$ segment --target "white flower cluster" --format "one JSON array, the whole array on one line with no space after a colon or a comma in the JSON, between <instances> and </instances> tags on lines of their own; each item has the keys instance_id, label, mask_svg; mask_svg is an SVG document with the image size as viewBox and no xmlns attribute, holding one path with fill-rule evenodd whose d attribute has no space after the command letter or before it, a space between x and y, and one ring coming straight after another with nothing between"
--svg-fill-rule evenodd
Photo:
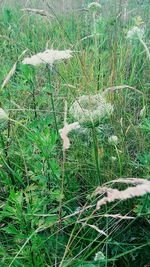
<instances>
[{"instance_id":1,"label":"white flower cluster","mask_svg":"<svg viewBox=\"0 0 150 267\"><path fill-rule=\"evenodd\" d=\"M105 259L105 255L100 251L96 253L94 259L94 261L100 261Z\"/></svg>"},{"instance_id":2,"label":"white flower cluster","mask_svg":"<svg viewBox=\"0 0 150 267\"><path fill-rule=\"evenodd\" d=\"M60 50L47 49L46 51L39 53L30 57L24 59L22 62L24 64L36 66L42 64L48 64L53 65L55 62L60 61L67 59L70 59L72 56L72 51L70 50L66 50L58 51Z\"/></svg>"},{"instance_id":3,"label":"white flower cluster","mask_svg":"<svg viewBox=\"0 0 150 267\"><path fill-rule=\"evenodd\" d=\"M0 109L0 123L4 122L4 121L8 120L8 116L6 112L1 108Z\"/></svg>"},{"instance_id":4,"label":"white flower cluster","mask_svg":"<svg viewBox=\"0 0 150 267\"><path fill-rule=\"evenodd\" d=\"M140 28L136 26L135 26L130 30L128 31L127 35L127 39L142 38L144 34L144 29L142 28Z\"/></svg>"},{"instance_id":5,"label":"white flower cluster","mask_svg":"<svg viewBox=\"0 0 150 267\"><path fill-rule=\"evenodd\" d=\"M101 6L98 2L93 2L88 5L88 9L93 12L95 12L101 10L102 7Z\"/></svg>"},{"instance_id":6,"label":"white flower cluster","mask_svg":"<svg viewBox=\"0 0 150 267\"><path fill-rule=\"evenodd\" d=\"M96 127L99 126L101 119L105 117L106 116L111 114L113 110L113 106L109 103L105 101L107 100L100 94L96 94L98 95L90 96L83 96L79 97L79 99L74 102L70 109L70 112L73 117L74 117L75 121L78 121L80 125L86 128L96 126Z\"/></svg>"},{"instance_id":7,"label":"white flower cluster","mask_svg":"<svg viewBox=\"0 0 150 267\"><path fill-rule=\"evenodd\" d=\"M117 145L119 141L118 137L114 135L113 135L108 138L108 142L113 145Z\"/></svg>"}]
</instances>

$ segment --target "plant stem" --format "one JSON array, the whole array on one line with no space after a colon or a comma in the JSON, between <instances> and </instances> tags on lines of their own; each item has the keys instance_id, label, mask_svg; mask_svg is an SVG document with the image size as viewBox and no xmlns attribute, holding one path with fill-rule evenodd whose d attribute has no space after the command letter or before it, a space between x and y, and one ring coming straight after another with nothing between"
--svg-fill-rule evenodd
<instances>
[{"instance_id":1,"label":"plant stem","mask_svg":"<svg viewBox=\"0 0 150 267\"><path fill-rule=\"evenodd\" d=\"M33 83L31 83L32 91L33 102L34 112L34 116L36 120L37 118L37 114L36 101L35 91L35 87Z\"/></svg>"},{"instance_id":2,"label":"plant stem","mask_svg":"<svg viewBox=\"0 0 150 267\"><path fill-rule=\"evenodd\" d=\"M122 175L122 171L123 173L122 168L122 164L121 160L117 146L115 144L115 148L118 159L120 172L120 178Z\"/></svg>"},{"instance_id":3,"label":"plant stem","mask_svg":"<svg viewBox=\"0 0 150 267\"><path fill-rule=\"evenodd\" d=\"M147 46L141 37L140 39L139 37L139 40L144 47L146 53L149 60L150 60L150 54L149 50Z\"/></svg>"},{"instance_id":4,"label":"plant stem","mask_svg":"<svg viewBox=\"0 0 150 267\"><path fill-rule=\"evenodd\" d=\"M97 31L96 26L96 12L93 12L93 27L94 33L95 47L95 56L96 54L96 53L98 49L97 34L96 36Z\"/></svg>"},{"instance_id":5,"label":"plant stem","mask_svg":"<svg viewBox=\"0 0 150 267\"><path fill-rule=\"evenodd\" d=\"M56 115L54 101L52 91L51 77L51 73L49 65L47 65L48 73L48 79L50 92L51 102L53 113L55 125L55 130L56 128L57 136L59 134L58 129Z\"/></svg>"},{"instance_id":6,"label":"plant stem","mask_svg":"<svg viewBox=\"0 0 150 267\"><path fill-rule=\"evenodd\" d=\"M98 181L100 185L102 181L101 182L100 171L99 161L98 148L98 142L95 128L94 127L93 125L92 130L93 138L94 148L94 152L96 165L98 177Z\"/></svg>"}]
</instances>

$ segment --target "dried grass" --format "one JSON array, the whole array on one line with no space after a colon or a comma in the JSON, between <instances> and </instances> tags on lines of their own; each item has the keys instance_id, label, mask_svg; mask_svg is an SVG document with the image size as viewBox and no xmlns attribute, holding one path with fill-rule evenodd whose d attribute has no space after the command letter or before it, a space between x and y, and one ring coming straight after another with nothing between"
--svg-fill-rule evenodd
<instances>
[{"instance_id":1,"label":"dried grass","mask_svg":"<svg viewBox=\"0 0 150 267\"><path fill-rule=\"evenodd\" d=\"M143 92L142 92L134 87L133 87L126 85L121 85L119 86L115 86L104 89L104 92L103 90L102 95L104 95L104 97L107 93L111 92L109 93L114 93L115 91L120 90L127 89L135 91L138 93L143 94Z\"/></svg>"},{"instance_id":2,"label":"dried grass","mask_svg":"<svg viewBox=\"0 0 150 267\"><path fill-rule=\"evenodd\" d=\"M46 10L31 8L22 8L24 9L20 9L23 11L36 14L42 16L47 17L53 19L54 17L50 14L45 11Z\"/></svg>"},{"instance_id":3,"label":"dried grass","mask_svg":"<svg viewBox=\"0 0 150 267\"><path fill-rule=\"evenodd\" d=\"M15 63L11 69L8 74L5 78L2 84L1 89L2 89L7 85L11 78L14 74L16 70L17 64L18 62L21 58L27 51L27 50L28 49L24 50L22 54L20 55Z\"/></svg>"}]
</instances>

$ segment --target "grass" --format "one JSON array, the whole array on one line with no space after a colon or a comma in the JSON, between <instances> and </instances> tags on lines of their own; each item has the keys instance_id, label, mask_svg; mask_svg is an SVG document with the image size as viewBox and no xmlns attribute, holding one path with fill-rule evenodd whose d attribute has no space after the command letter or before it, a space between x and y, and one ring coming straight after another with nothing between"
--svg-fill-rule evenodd
<instances>
[{"instance_id":1,"label":"grass","mask_svg":"<svg viewBox=\"0 0 150 267\"><path fill-rule=\"evenodd\" d=\"M73 58L55 65L49 75L47 67L43 65L36 67L24 65L19 61L15 72L5 87L0 91L1 97L1 107L9 114L10 120L0 124L0 224L1 228L0 241L0 266L11 266L15 267L24 266L94 267L101 266L148 266L150 262L149 250L150 246L150 212L149 195L129 200L109 203L96 212L95 207L99 197L90 197L97 186L121 177L133 177L149 179L150 167L150 150L149 83L149 60L142 44L137 40L130 42L126 37L128 30L135 25L136 17L141 15L145 26L144 42L148 46L149 34L148 5L145 0L141 6L136 1L130 1L129 10L136 9L125 23L116 13L105 15L102 4L102 14L93 29L92 15L87 12L69 14L63 17L60 15L51 21L43 17L24 13L19 10L3 8L0 15L0 56L1 60L0 77L1 84L18 58L24 50L28 49L25 56L29 56L45 50L47 43L49 48L60 49L71 49L75 52ZM107 100L115 107L111 116L104 118L98 127L82 129L78 131L72 131L69 135L71 146L67 151L62 151L62 141L56 129L63 129L65 101L68 107L67 123L75 122L69 111L70 106L80 96L100 93L106 88L125 84L139 91L128 89L116 90L115 93L107 93ZM109 143L108 138L113 135L117 136L119 141L116 145ZM98 261L93 260L99 251L101 256ZM112 217L116 214L121 214L116 218ZM135 218L130 220L127 216Z\"/></svg>"}]
</instances>

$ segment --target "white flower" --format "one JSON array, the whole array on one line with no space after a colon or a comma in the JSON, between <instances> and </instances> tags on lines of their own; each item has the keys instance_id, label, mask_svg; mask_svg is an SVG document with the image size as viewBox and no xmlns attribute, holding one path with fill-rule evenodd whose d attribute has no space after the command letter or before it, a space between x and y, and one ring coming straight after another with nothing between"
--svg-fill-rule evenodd
<instances>
[{"instance_id":1,"label":"white flower","mask_svg":"<svg viewBox=\"0 0 150 267\"><path fill-rule=\"evenodd\" d=\"M116 157L112 156L111 158L112 162L114 162L118 159Z\"/></svg>"},{"instance_id":2,"label":"white flower","mask_svg":"<svg viewBox=\"0 0 150 267\"><path fill-rule=\"evenodd\" d=\"M72 56L72 52L74 51L68 50L61 50L63 51L56 50L50 49L52 50L47 49L45 51L32 56L24 59L22 62L24 64L36 66L37 65L44 64L48 64L53 65L55 62L60 61L71 58Z\"/></svg>"},{"instance_id":3,"label":"white flower","mask_svg":"<svg viewBox=\"0 0 150 267\"><path fill-rule=\"evenodd\" d=\"M97 95L91 96L83 96L79 97L79 99L74 102L70 109L70 112L73 117L74 117L75 121L78 121L80 125L81 125L86 128L90 127L97 126L100 124L101 119L105 117L106 116L111 114L113 110L113 106L109 103L107 103L105 99L102 95L98 94Z\"/></svg>"},{"instance_id":4,"label":"white flower","mask_svg":"<svg viewBox=\"0 0 150 267\"><path fill-rule=\"evenodd\" d=\"M95 12L101 10L101 5L97 2L93 2L88 5L88 9L93 12Z\"/></svg>"},{"instance_id":5,"label":"white flower","mask_svg":"<svg viewBox=\"0 0 150 267\"><path fill-rule=\"evenodd\" d=\"M113 145L117 145L119 141L117 136L113 135L108 138L108 142Z\"/></svg>"},{"instance_id":6,"label":"white flower","mask_svg":"<svg viewBox=\"0 0 150 267\"><path fill-rule=\"evenodd\" d=\"M94 259L94 261L100 261L105 259L105 255L100 251L96 253Z\"/></svg>"},{"instance_id":7,"label":"white flower","mask_svg":"<svg viewBox=\"0 0 150 267\"><path fill-rule=\"evenodd\" d=\"M127 39L142 38L144 34L144 29L142 28L140 28L136 26L135 26L130 30L128 31L127 35Z\"/></svg>"},{"instance_id":8,"label":"white flower","mask_svg":"<svg viewBox=\"0 0 150 267\"><path fill-rule=\"evenodd\" d=\"M8 116L6 112L1 108L0 109L0 123L4 122L4 121L8 120Z\"/></svg>"}]
</instances>

